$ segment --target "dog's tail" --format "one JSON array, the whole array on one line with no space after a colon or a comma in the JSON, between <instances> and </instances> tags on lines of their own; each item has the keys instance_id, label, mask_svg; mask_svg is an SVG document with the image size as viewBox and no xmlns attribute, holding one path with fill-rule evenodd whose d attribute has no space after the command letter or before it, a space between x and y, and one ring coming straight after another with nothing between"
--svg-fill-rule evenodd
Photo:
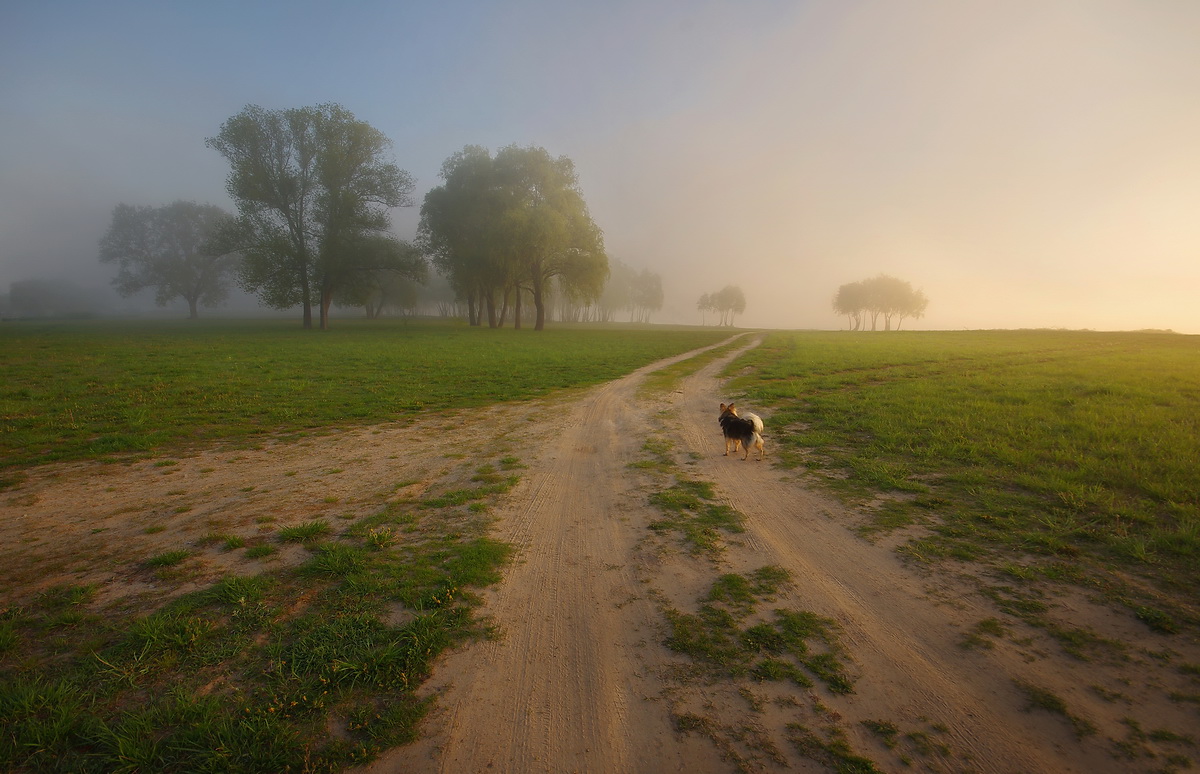
<instances>
[{"instance_id":1,"label":"dog's tail","mask_svg":"<svg viewBox=\"0 0 1200 774\"><path fill-rule=\"evenodd\" d=\"M765 456L765 447L764 442L761 436L758 432L752 432L751 435L750 443L745 444L745 453L743 459L747 459L752 449L757 450L757 459L762 460Z\"/></svg>"},{"instance_id":2,"label":"dog's tail","mask_svg":"<svg viewBox=\"0 0 1200 774\"><path fill-rule=\"evenodd\" d=\"M753 423L754 431L760 435L764 430L764 426L763 422L759 416L753 413L748 412L741 416Z\"/></svg>"}]
</instances>

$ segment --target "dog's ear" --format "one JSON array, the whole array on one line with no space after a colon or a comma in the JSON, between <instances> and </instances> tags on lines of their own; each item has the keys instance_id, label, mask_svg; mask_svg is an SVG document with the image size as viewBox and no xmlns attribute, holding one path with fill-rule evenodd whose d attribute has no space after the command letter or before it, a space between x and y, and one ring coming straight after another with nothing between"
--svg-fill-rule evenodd
<instances>
[{"instance_id":1,"label":"dog's ear","mask_svg":"<svg viewBox=\"0 0 1200 774\"><path fill-rule=\"evenodd\" d=\"M722 412L726 410L726 406L724 403L720 403L720 409Z\"/></svg>"},{"instance_id":2,"label":"dog's ear","mask_svg":"<svg viewBox=\"0 0 1200 774\"><path fill-rule=\"evenodd\" d=\"M735 407L735 404L731 403L726 407L729 411L733 411Z\"/></svg>"}]
</instances>

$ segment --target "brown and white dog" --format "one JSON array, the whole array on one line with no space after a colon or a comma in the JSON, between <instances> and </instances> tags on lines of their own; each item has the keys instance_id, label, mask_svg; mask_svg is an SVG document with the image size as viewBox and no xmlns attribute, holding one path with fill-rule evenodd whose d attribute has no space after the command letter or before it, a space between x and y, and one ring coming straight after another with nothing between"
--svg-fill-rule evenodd
<instances>
[{"instance_id":1,"label":"brown and white dog","mask_svg":"<svg viewBox=\"0 0 1200 774\"><path fill-rule=\"evenodd\" d=\"M720 403L719 423L723 431L725 442L725 456L729 455L730 446L732 443L735 454L739 447L745 447L745 454L743 459L747 459L752 446L758 451L758 460L762 460L765 456L764 444L761 434L763 427L763 422L757 415L748 412L744 417L738 415L735 405Z\"/></svg>"}]
</instances>

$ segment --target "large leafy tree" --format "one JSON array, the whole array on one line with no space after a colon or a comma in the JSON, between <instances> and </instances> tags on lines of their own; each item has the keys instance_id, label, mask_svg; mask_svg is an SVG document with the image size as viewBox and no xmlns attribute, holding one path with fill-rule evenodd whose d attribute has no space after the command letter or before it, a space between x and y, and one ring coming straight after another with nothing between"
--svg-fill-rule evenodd
<instances>
[{"instance_id":1,"label":"large leafy tree","mask_svg":"<svg viewBox=\"0 0 1200 774\"><path fill-rule=\"evenodd\" d=\"M609 275L608 260L604 250L602 232L590 217L572 161L565 156L553 157L543 148L511 145L499 150L495 159L498 180L505 198L504 217L510 261L515 263L517 277L531 291L535 309L535 330L544 330L547 296L555 277L565 291L582 300L594 300L598 298Z\"/></svg>"},{"instance_id":2,"label":"large leafy tree","mask_svg":"<svg viewBox=\"0 0 1200 774\"><path fill-rule=\"evenodd\" d=\"M108 231L100 240L99 261L118 264L118 273L112 282L121 295L127 296L153 287L157 305L165 306L176 297L187 301L191 318L198 318L200 307L216 307L226 299L240 255L215 245L215 236L233 220L231 215L217 206L185 201L178 201L162 207L116 205Z\"/></svg>"},{"instance_id":3,"label":"large leafy tree","mask_svg":"<svg viewBox=\"0 0 1200 774\"><path fill-rule=\"evenodd\" d=\"M511 268L503 258L504 238L502 231L502 196L495 178L493 161L489 152L480 146L466 146L443 163L440 175L445 183L426 193L421 210L419 237L421 244L442 276L446 278L458 296L467 302L470 325L480 325L486 309L490 327L497 327L500 318L496 297L515 283Z\"/></svg>"},{"instance_id":4,"label":"large leafy tree","mask_svg":"<svg viewBox=\"0 0 1200 774\"><path fill-rule=\"evenodd\" d=\"M205 141L232 164L226 188L238 205L238 228L227 235L246 255L239 278L243 287L274 308L302 307L304 327L312 328L312 307L318 305L321 329L328 327L328 310L338 289L352 283L359 272L373 268L364 262L364 240L386 232L390 226L389 208L412 205L413 178L384 157L391 144L387 137L337 104L270 111L252 104L226 121L218 135Z\"/></svg>"},{"instance_id":5,"label":"large leafy tree","mask_svg":"<svg viewBox=\"0 0 1200 774\"><path fill-rule=\"evenodd\" d=\"M478 324L485 307L491 327L501 324L510 299L515 303L515 325L521 326L521 300L527 292L535 307L535 329L544 329L548 299L556 283L572 299L589 302L599 297L609 272L601 232L588 213L572 162L566 157L553 158L542 148L511 145L500 150L493 158L485 148L468 146L448 159L441 170L445 183L427 193L422 209L420 235L437 268L468 303L472 324Z\"/></svg>"}]
</instances>

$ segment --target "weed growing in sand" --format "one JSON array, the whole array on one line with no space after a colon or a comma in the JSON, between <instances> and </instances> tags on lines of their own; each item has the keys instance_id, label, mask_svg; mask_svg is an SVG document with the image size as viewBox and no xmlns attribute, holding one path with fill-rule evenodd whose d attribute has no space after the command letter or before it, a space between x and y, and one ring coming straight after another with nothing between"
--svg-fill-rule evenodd
<instances>
[{"instance_id":1,"label":"weed growing in sand","mask_svg":"<svg viewBox=\"0 0 1200 774\"><path fill-rule=\"evenodd\" d=\"M332 530L329 524L322 520L314 520L300 524L279 529L278 536L281 541L308 544L328 535Z\"/></svg>"},{"instance_id":2,"label":"weed growing in sand","mask_svg":"<svg viewBox=\"0 0 1200 774\"><path fill-rule=\"evenodd\" d=\"M1027 700L1026 711L1038 709L1062 716L1070 723L1077 738L1082 738L1096 733L1097 729L1090 721L1072 714L1063 700L1052 692L1044 688L1022 681L1014 680L1015 684L1020 690Z\"/></svg>"},{"instance_id":3,"label":"weed growing in sand","mask_svg":"<svg viewBox=\"0 0 1200 774\"><path fill-rule=\"evenodd\" d=\"M247 548L245 554L247 558L254 559L264 558L277 552L277 548L268 544L258 544Z\"/></svg>"},{"instance_id":4,"label":"weed growing in sand","mask_svg":"<svg viewBox=\"0 0 1200 774\"><path fill-rule=\"evenodd\" d=\"M842 729L835 727L827 729L824 736L800 723L789 723L787 727L788 740L799 753L805 757L823 764L836 772L848 774L882 774L873 761L854 753Z\"/></svg>"},{"instance_id":5,"label":"weed growing in sand","mask_svg":"<svg viewBox=\"0 0 1200 774\"><path fill-rule=\"evenodd\" d=\"M368 761L383 749L411 741L432 700L415 695L440 652L457 642L489 634L486 625L475 616L476 588L495 582L511 548L485 536L486 521L455 507L423 507L418 516L396 503L332 536L322 521L299 526L291 537L309 546L311 557L301 566L253 576L229 576L203 590L177 598L147 616L108 610L102 618L87 612L96 590L89 586L55 586L21 608L0 609L0 758L0 769L29 771L335 771ZM401 543L377 538L401 523L412 529ZM409 613L398 617L389 612L399 605Z\"/></svg>"},{"instance_id":6,"label":"weed growing in sand","mask_svg":"<svg viewBox=\"0 0 1200 774\"><path fill-rule=\"evenodd\" d=\"M191 552L184 549L167 551L146 559L143 564L149 568L164 568L177 566L191 556Z\"/></svg>"}]
</instances>

